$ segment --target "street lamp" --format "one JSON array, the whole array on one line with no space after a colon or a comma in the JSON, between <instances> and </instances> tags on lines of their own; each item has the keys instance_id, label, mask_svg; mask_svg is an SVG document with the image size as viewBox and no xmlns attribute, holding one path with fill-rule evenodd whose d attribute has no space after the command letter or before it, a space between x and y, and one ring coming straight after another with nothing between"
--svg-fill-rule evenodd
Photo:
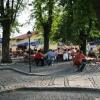
<instances>
[{"instance_id":1,"label":"street lamp","mask_svg":"<svg viewBox=\"0 0 100 100\"><path fill-rule=\"evenodd\" d=\"M31 72L31 66L30 57L31 53L30 48L30 38L32 35L33 34L29 31L28 30L27 35L29 39L28 43L29 49L29 72Z\"/></svg>"}]
</instances>

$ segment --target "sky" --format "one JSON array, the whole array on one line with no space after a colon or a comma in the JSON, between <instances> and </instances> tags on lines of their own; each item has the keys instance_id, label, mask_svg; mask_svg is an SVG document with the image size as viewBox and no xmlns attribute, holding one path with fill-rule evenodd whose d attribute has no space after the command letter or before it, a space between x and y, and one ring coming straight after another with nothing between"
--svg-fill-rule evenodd
<instances>
[{"instance_id":1,"label":"sky","mask_svg":"<svg viewBox=\"0 0 100 100\"><path fill-rule=\"evenodd\" d=\"M31 11L30 13L31 7L27 6L24 10L25 11L22 11L18 18L17 18L19 23L24 25L21 27L19 27L20 33L17 33L17 32L13 34L12 32L13 36L12 34L13 37L18 36L22 34L26 34L28 31L32 31L34 24L34 20L32 21L28 24L27 22L28 22L30 17L29 17L31 13Z\"/></svg>"}]
</instances>

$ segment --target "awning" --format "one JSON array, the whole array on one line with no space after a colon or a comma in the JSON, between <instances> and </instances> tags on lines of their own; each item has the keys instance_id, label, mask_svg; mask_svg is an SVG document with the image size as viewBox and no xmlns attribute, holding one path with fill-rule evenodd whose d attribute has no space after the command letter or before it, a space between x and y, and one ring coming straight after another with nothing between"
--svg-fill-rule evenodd
<instances>
[{"instance_id":1,"label":"awning","mask_svg":"<svg viewBox=\"0 0 100 100\"><path fill-rule=\"evenodd\" d=\"M41 43L38 41L31 41L30 44L32 46L37 46ZM28 46L29 44L29 42L25 42L21 43L17 43L17 46Z\"/></svg>"},{"instance_id":2,"label":"awning","mask_svg":"<svg viewBox=\"0 0 100 100\"><path fill-rule=\"evenodd\" d=\"M96 41L90 42L90 45L100 45L100 40L94 40Z\"/></svg>"}]
</instances>

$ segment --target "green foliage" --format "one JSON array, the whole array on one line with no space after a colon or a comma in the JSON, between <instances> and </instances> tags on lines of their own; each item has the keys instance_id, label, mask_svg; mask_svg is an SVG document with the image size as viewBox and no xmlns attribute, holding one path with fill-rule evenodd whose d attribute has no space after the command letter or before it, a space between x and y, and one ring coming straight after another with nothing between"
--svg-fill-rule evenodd
<instances>
[{"instance_id":1,"label":"green foliage","mask_svg":"<svg viewBox=\"0 0 100 100\"><path fill-rule=\"evenodd\" d=\"M95 39L100 39L100 31L96 29L94 31L93 29L90 33L91 35L90 36L90 40L88 41L97 40Z\"/></svg>"},{"instance_id":2,"label":"green foliage","mask_svg":"<svg viewBox=\"0 0 100 100\"><path fill-rule=\"evenodd\" d=\"M14 20L13 26L10 27L12 27L11 30L11 31L13 34L17 32L17 33L21 32L19 31L19 27L21 27L21 26L17 20L15 22Z\"/></svg>"},{"instance_id":3,"label":"green foliage","mask_svg":"<svg viewBox=\"0 0 100 100\"><path fill-rule=\"evenodd\" d=\"M36 20L36 24L35 22L36 27L38 30L42 30L43 31L44 39L44 52L48 51L49 47L49 37L51 32L53 20L54 16L53 17L53 12L54 8L55 0L35 0L31 3L33 4L34 11L33 9L34 12L32 13L32 17L34 13L34 17Z\"/></svg>"},{"instance_id":4,"label":"green foliage","mask_svg":"<svg viewBox=\"0 0 100 100\"><path fill-rule=\"evenodd\" d=\"M12 62L9 54L9 49L10 37L12 29L12 27L16 27L17 24L18 26L17 20L16 22L16 18L21 10L22 10L24 6L21 4L23 4L23 0L0 0L0 24L2 28L3 33L2 36L3 36L2 43L2 57L1 62L4 63L11 63Z\"/></svg>"},{"instance_id":5,"label":"green foliage","mask_svg":"<svg viewBox=\"0 0 100 100\"><path fill-rule=\"evenodd\" d=\"M97 22L98 24L95 12L93 5L93 0L58 0L58 1L55 0L53 1L54 5L52 19L52 27L50 37L51 35L51 39L58 40L59 42L59 39L63 41L63 42L67 42L71 40L74 43L79 43L79 33L81 29L84 29L87 34L87 38L89 41L95 38L95 37L98 38L99 36L99 32L96 27L97 27ZM34 0L33 2L34 8L34 12L32 12L32 17L36 18L36 23L35 23L37 30L39 30L43 32L43 23L47 23L48 21L48 11L49 3L48 5L49 0ZM59 1L60 1L60 5L59 6Z\"/></svg>"},{"instance_id":6,"label":"green foliage","mask_svg":"<svg viewBox=\"0 0 100 100\"><path fill-rule=\"evenodd\" d=\"M81 1L83 0L76 0L78 1L74 3L73 8L73 15L74 23L73 21L74 27L75 25L77 29L82 28L88 28L89 26L89 19L94 19L95 15L91 2L87 0Z\"/></svg>"},{"instance_id":7,"label":"green foliage","mask_svg":"<svg viewBox=\"0 0 100 100\"><path fill-rule=\"evenodd\" d=\"M0 9L0 22L1 26L7 21L9 21L11 26L10 28L12 28L10 30L12 31L13 26L14 28L14 29L17 29L19 28L16 26L17 27L17 28L15 28L15 24L16 25L18 25L19 25L17 21L16 20L16 16L17 18L21 12L22 12L25 7L27 2L26 2L22 0L5 0L7 1L4 0L0 1L0 6L1 4ZM15 23L17 22L17 24Z\"/></svg>"},{"instance_id":8,"label":"green foliage","mask_svg":"<svg viewBox=\"0 0 100 100\"><path fill-rule=\"evenodd\" d=\"M65 42L70 40L75 43L75 42L79 43L79 38L80 30L83 29L86 31L84 32L88 34L87 35L88 40L90 40L94 38L94 37L98 37L99 36L99 32L96 32L97 28L96 27L97 21L95 12L93 6L92 1L88 0L61 0L60 2L62 3L60 3L64 8L63 15L61 23L59 26L59 34L58 34L54 37L59 38Z\"/></svg>"},{"instance_id":9,"label":"green foliage","mask_svg":"<svg viewBox=\"0 0 100 100\"><path fill-rule=\"evenodd\" d=\"M72 5L73 5L71 0L70 1L66 1L65 4L62 4L63 6L64 11L63 9L63 15L61 21L61 23L59 25L59 29L58 30L59 34L56 35L58 36L55 36L55 39L60 38L60 40L64 41L62 42L67 42L72 38L69 38L73 36L72 31L72 27L71 26L73 22L73 12ZM67 3L67 4L66 5L66 3Z\"/></svg>"},{"instance_id":10,"label":"green foliage","mask_svg":"<svg viewBox=\"0 0 100 100\"><path fill-rule=\"evenodd\" d=\"M49 35L51 40L52 38L53 40L54 35L57 34L58 26L60 24L62 16L63 9L64 8L59 5L59 1L57 0L52 0L53 5L51 4L52 5L49 4L49 0L41 0L43 1L39 0L34 0L33 4L34 8L34 10L32 10L31 18L33 19L34 17L36 19L35 26L37 29L39 31L43 33L44 32L43 27L44 22L45 24L50 22L49 17L49 10L51 7L52 9L52 17L51 15L52 19L51 23L52 23L51 27L51 31ZM48 7L50 6L50 8Z\"/></svg>"},{"instance_id":11,"label":"green foliage","mask_svg":"<svg viewBox=\"0 0 100 100\"><path fill-rule=\"evenodd\" d=\"M55 40L54 36L55 37L59 32L57 31L61 22L63 14L62 11L63 13L63 7L62 7L57 4L54 8L53 15L54 15L53 20L51 33L51 37L49 37L53 40ZM57 42L57 39L56 40Z\"/></svg>"},{"instance_id":12,"label":"green foliage","mask_svg":"<svg viewBox=\"0 0 100 100\"><path fill-rule=\"evenodd\" d=\"M34 0L32 3L34 7L34 11L33 9L34 13L33 11L34 17L37 19L35 20L39 22L40 20L40 25L42 22L42 24L46 22L48 19L48 0Z\"/></svg>"}]
</instances>

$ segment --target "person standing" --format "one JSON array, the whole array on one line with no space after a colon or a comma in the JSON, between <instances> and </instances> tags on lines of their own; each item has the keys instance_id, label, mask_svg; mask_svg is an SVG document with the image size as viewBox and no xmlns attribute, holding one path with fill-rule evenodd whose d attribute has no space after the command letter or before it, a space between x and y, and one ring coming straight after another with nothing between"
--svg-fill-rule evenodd
<instances>
[{"instance_id":1,"label":"person standing","mask_svg":"<svg viewBox=\"0 0 100 100\"><path fill-rule=\"evenodd\" d=\"M68 50L66 49L65 49L63 55L63 59L64 61L68 61L68 56L69 58L68 54Z\"/></svg>"}]
</instances>

